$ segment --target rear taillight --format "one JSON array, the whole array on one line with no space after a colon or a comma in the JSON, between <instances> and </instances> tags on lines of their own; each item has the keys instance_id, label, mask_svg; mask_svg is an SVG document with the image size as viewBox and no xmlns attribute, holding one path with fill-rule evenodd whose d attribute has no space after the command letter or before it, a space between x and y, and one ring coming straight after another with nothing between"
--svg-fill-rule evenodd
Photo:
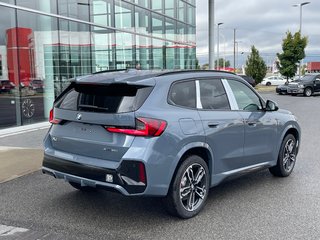
<instances>
[{"instance_id":1,"label":"rear taillight","mask_svg":"<svg viewBox=\"0 0 320 240\"><path fill-rule=\"evenodd\" d=\"M136 128L132 129L131 128L115 127L106 127L106 130L110 132L116 133L120 133L129 135L138 136L150 136L148 137L160 136L164 131L167 125L167 122L163 120L154 119L148 118L137 118L136 121Z\"/></svg>"},{"instance_id":2,"label":"rear taillight","mask_svg":"<svg viewBox=\"0 0 320 240\"><path fill-rule=\"evenodd\" d=\"M59 124L61 120L59 119L55 119L54 116L54 110L53 107L50 111L49 118L49 122L53 124Z\"/></svg>"}]
</instances>

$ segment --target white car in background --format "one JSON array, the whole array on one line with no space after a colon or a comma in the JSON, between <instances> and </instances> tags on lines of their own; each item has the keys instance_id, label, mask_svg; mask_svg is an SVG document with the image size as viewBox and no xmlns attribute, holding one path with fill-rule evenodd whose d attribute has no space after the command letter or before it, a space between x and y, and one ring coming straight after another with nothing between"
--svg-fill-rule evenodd
<instances>
[{"instance_id":1,"label":"white car in background","mask_svg":"<svg viewBox=\"0 0 320 240\"><path fill-rule=\"evenodd\" d=\"M285 78L278 76L269 76L271 77L264 78L262 82L260 83L263 85L269 86L274 85L280 85L285 84L287 80Z\"/></svg>"}]
</instances>

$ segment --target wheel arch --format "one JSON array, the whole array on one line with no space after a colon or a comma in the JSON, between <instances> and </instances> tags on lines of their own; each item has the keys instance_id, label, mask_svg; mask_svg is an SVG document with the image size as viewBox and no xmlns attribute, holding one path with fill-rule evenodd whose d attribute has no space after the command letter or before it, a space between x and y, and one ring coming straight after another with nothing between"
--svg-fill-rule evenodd
<instances>
[{"instance_id":1,"label":"wheel arch","mask_svg":"<svg viewBox=\"0 0 320 240\"><path fill-rule=\"evenodd\" d=\"M169 189L170 188L173 180L179 168L182 163L187 157L192 155L196 155L202 158L207 164L209 171L210 178L209 179L209 184L211 185L213 169L213 153L209 145L205 143L199 143L201 142L197 143L193 143L189 144L182 149L177 155L177 157L173 167L172 168L173 170L171 176L170 185Z\"/></svg>"},{"instance_id":2,"label":"wheel arch","mask_svg":"<svg viewBox=\"0 0 320 240\"><path fill-rule=\"evenodd\" d=\"M298 147L297 151L299 150L300 144L300 134L298 130L296 128L292 127L288 129L285 133L283 137L283 140L288 134L292 134L295 138L297 142L298 140Z\"/></svg>"},{"instance_id":3,"label":"wheel arch","mask_svg":"<svg viewBox=\"0 0 320 240\"><path fill-rule=\"evenodd\" d=\"M277 152L281 151L280 150L280 147L283 140L288 134L292 134L296 139L298 142L298 147L297 151L298 153L301 142L301 136L300 136L301 134L299 129L294 125L291 124L287 126L283 132L281 137L280 140L279 147Z\"/></svg>"}]
</instances>

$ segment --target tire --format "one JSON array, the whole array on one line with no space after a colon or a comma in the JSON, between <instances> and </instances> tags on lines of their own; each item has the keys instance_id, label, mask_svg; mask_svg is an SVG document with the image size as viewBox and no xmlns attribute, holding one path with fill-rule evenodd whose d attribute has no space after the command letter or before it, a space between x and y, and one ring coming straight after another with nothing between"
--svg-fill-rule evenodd
<instances>
[{"instance_id":1,"label":"tire","mask_svg":"<svg viewBox=\"0 0 320 240\"><path fill-rule=\"evenodd\" d=\"M70 185L76 189L82 191L87 192L94 191L94 188L86 186L82 187L84 186L81 186L81 184L73 182L69 182Z\"/></svg>"},{"instance_id":2,"label":"tire","mask_svg":"<svg viewBox=\"0 0 320 240\"><path fill-rule=\"evenodd\" d=\"M296 93L292 93L291 96L297 96L297 94Z\"/></svg>"},{"instance_id":3,"label":"tire","mask_svg":"<svg viewBox=\"0 0 320 240\"><path fill-rule=\"evenodd\" d=\"M205 161L200 157L196 155L191 155L186 158L179 167L173 179L169 189L168 195L164 199L164 203L166 207L168 212L172 215L185 219L193 217L199 213L203 208L207 199L209 190L209 181L210 175L208 167ZM181 188L185 188L185 190L181 192Z\"/></svg>"},{"instance_id":4,"label":"tire","mask_svg":"<svg viewBox=\"0 0 320 240\"><path fill-rule=\"evenodd\" d=\"M304 89L304 96L309 97L313 94L311 93L313 93L311 88L308 87Z\"/></svg>"},{"instance_id":5,"label":"tire","mask_svg":"<svg viewBox=\"0 0 320 240\"><path fill-rule=\"evenodd\" d=\"M271 84L272 83L268 82L267 81L266 86L271 86Z\"/></svg>"},{"instance_id":6,"label":"tire","mask_svg":"<svg viewBox=\"0 0 320 240\"><path fill-rule=\"evenodd\" d=\"M295 137L291 134L288 134L284 139L281 145L278 158L277 165L273 167L269 168L269 170L274 176L281 177L286 177L290 175L295 165L297 152L297 141Z\"/></svg>"}]
</instances>

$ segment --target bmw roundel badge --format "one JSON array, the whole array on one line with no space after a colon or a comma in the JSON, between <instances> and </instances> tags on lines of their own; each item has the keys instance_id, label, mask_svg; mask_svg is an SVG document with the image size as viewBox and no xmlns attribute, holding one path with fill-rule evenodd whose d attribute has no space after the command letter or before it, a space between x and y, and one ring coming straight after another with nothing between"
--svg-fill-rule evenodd
<instances>
[{"instance_id":1,"label":"bmw roundel badge","mask_svg":"<svg viewBox=\"0 0 320 240\"><path fill-rule=\"evenodd\" d=\"M77 120L81 120L82 116L79 112L76 116Z\"/></svg>"}]
</instances>

